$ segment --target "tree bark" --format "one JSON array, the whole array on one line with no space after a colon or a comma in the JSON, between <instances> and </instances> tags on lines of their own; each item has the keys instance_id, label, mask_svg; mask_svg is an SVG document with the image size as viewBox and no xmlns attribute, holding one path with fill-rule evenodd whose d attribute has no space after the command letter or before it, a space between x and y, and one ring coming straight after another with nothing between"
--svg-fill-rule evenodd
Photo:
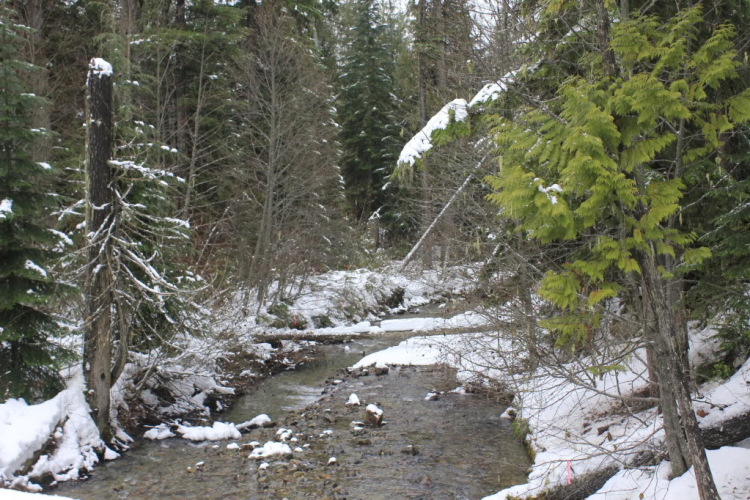
<instances>
[{"instance_id":1,"label":"tree bark","mask_svg":"<svg viewBox=\"0 0 750 500\"><path fill-rule=\"evenodd\" d=\"M47 60L44 50L45 7L43 0L28 0L22 12L25 24L32 29L27 33L26 54L26 59L36 65L37 69L28 72L27 76L31 84L32 92L39 97L47 97L50 91L49 80L49 72L46 66ZM50 161L52 142L49 133L51 128L50 111L50 106L39 105L34 107L32 118L32 128L46 130L48 134L35 134L35 144L31 153L33 161Z\"/></svg>"},{"instance_id":2,"label":"tree bark","mask_svg":"<svg viewBox=\"0 0 750 500\"><path fill-rule=\"evenodd\" d=\"M660 393L663 409L670 404L675 404L679 412L680 427L687 444L687 459L694 469L700 500L716 500L720 499L708 462L701 434L691 401L689 383L690 377L685 350L687 346L681 340L682 332L678 322L681 316L671 309L668 298L669 281L665 281L659 274L655 260L655 249L649 254L642 254L639 259L644 279L645 288L644 292L648 294L656 325L651 339L658 355L657 365L659 366L660 391L669 390L671 394ZM680 472L675 470L673 465L673 476Z\"/></svg>"},{"instance_id":3,"label":"tree bark","mask_svg":"<svg viewBox=\"0 0 750 500\"><path fill-rule=\"evenodd\" d=\"M445 16L443 10L443 0L434 0L434 15L437 32L435 35L435 39L438 44L438 55L436 63L437 83L437 88L441 99L447 91L447 80L446 45L446 37Z\"/></svg>"},{"instance_id":4,"label":"tree bark","mask_svg":"<svg viewBox=\"0 0 750 500\"><path fill-rule=\"evenodd\" d=\"M112 75L98 68L93 58L89 67L87 83L87 105L86 226L88 238L88 260L84 293L86 318L84 328L83 370L87 388L87 399L103 439L108 439L111 433L109 425L111 375L111 353L112 307L113 301L111 259L112 255L111 238L114 228L114 187L115 175L109 162L112 156L113 142L113 94Z\"/></svg>"},{"instance_id":5,"label":"tree bark","mask_svg":"<svg viewBox=\"0 0 750 500\"><path fill-rule=\"evenodd\" d=\"M611 37L610 36L610 27L609 14L603 0L596 0L598 32L598 39L599 49L602 55L605 72L607 76L613 76L615 73L615 56L613 51L610 46Z\"/></svg>"}]
</instances>

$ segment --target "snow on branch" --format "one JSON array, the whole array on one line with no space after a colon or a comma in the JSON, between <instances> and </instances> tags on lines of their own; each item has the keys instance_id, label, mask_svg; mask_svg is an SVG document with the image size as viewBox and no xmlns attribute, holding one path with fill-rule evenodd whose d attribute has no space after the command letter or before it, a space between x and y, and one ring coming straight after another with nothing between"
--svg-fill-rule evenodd
<instances>
[{"instance_id":1,"label":"snow on branch","mask_svg":"<svg viewBox=\"0 0 750 500\"><path fill-rule=\"evenodd\" d=\"M474 97L469 103L463 99L455 99L447 104L429 120L425 127L413 137L403 148L398 159L398 165L407 164L413 166L416 160L433 147L432 137L433 131L445 129L451 122L451 114L453 114L453 121L458 122L466 120L469 109L487 102L496 100L500 94L507 91L508 85L515 81L517 76L537 69L541 63L537 62L528 67L524 65L518 69L509 72L494 82L486 84Z\"/></svg>"},{"instance_id":2,"label":"snow on branch","mask_svg":"<svg viewBox=\"0 0 750 500\"><path fill-rule=\"evenodd\" d=\"M9 216L5 214L13 214L12 207L13 201L9 199L3 199L0 203L0 219L4 219Z\"/></svg>"},{"instance_id":3,"label":"snow on branch","mask_svg":"<svg viewBox=\"0 0 750 500\"><path fill-rule=\"evenodd\" d=\"M466 99L456 99L445 105L436 115L429 120L425 127L410 140L404 147L399 157L398 164L405 164L414 165L415 161L422 156L423 153L430 150L433 146L431 138L434 131L444 129L451 123L451 114L453 114L453 121L458 122L464 121L468 115Z\"/></svg>"}]
</instances>

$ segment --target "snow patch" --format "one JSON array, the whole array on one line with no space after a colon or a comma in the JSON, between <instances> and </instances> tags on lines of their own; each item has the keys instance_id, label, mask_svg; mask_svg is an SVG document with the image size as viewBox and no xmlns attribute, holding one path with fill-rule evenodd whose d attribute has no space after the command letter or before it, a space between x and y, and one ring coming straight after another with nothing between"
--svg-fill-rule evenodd
<instances>
[{"instance_id":1,"label":"snow patch","mask_svg":"<svg viewBox=\"0 0 750 500\"><path fill-rule=\"evenodd\" d=\"M264 444L263 447L258 447L252 451L248 458L255 459L260 459L278 455L289 455L293 453L289 445L279 442L269 441Z\"/></svg>"},{"instance_id":2,"label":"snow patch","mask_svg":"<svg viewBox=\"0 0 750 500\"><path fill-rule=\"evenodd\" d=\"M151 440L163 440L168 438L175 437L175 435L167 424L161 424L144 433L144 438Z\"/></svg>"},{"instance_id":3,"label":"snow patch","mask_svg":"<svg viewBox=\"0 0 750 500\"><path fill-rule=\"evenodd\" d=\"M361 404L360 400L356 394L352 393L345 404L351 406L358 406Z\"/></svg>"},{"instance_id":4,"label":"snow patch","mask_svg":"<svg viewBox=\"0 0 750 500\"><path fill-rule=\"evenodd\" d=\"M208 440L212 441L228 439L239 439L241 436L240 432L233 423L214 422L213 426L209 427L193 427L178 425L177 432L185 439L192 441L203 441Z\"/></svg>"},{"instance_id":5,"label":"snow patch","mask_svg":"<svg viewBox=\"0 0 750 500\"><path fill-rule=\"evenodd\" d=\"M236 425L237 430L242 430L250 428L254 428L264 426L272 422L271 418L266 414L261 414L248 421Z\"/></svg>"},{"instance_id":6,"label":"snow patch","mask_svg":"<svg viewBox=\"0 0 750 500\"><path fill-rule=\"evenodd\" d=\"M681 500L699 497L693 468L681 476L670 481L669 477L671 470L669 462L663 461L659 466L623 470L610 479L597 493L589 497L588 500L638 500L642 498L653 500ZM720 496L723 500L744 500L750 497L750 450L734 447L724 447L717 450L707 450L707 456Z\"/></svg>"},{"instance_id":7,"label":"snow patch","mask_svg":"<svg viewBox=\"0 0 750 500\"><path fill-rule=\"evenodd\" d=\"M5 214L11 214L13 213L12 208L13 201L9 199L3 199L0 203L0 219L4 219L8 216Z\"/></svg>"}]
</instances>

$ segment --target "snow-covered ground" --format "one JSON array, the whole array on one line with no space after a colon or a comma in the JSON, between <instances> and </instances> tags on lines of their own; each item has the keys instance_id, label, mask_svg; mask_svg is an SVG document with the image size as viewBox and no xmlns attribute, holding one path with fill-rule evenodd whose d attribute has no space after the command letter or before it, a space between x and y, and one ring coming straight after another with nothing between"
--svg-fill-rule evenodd
<instances>
[{"instance_id":1,"label":"snow-covered ground","mask_svg":"<svg viewBox=\"0 0 750 500\"><path fill-rule=\"evenodd\" d=\"M32 483L29 478L49 474L57 481L76 479L82 471L92 468L98 461L96 450L103 450L104 459L118 458L118 454L106 446L100 438L98 430L89 413L89 409L83 394L83 378L80 370L74 370L69 379L68 387L52 399L37 405L28 405L22 400L9 400L0 406L0 478L5 480L7 486L23 488L33 491L41 491L40 487ZM40 456L28 475L13 476L16 471L50 440L55 440L54 452ZM0 489L0 498L6 493Z\"/></svg>"},{"instance_id":2,"label":"snow-covered ground","mask_svg":"<svg viewBox=\"0 0 750 500\"><path fill-rule=\"evenodd\" d=\"M395 290L403 289L403 305L383 312L395 313L426 304L446 293L459 294L473 286L475 270L469 267L450 269L444 273L437 271L425 271L417 276L398 272L398 263L381 270L375 271L362 269L350 271L333 271L310 279L303 291L294 298L286 301L285 305L290 317L294 318L298 324L296 330L288 329L285 333L302 331L327 335L371 333L372 325L380 319L370 312L381 308L381 304L390 297ZM241 317L236 313L243 299L238 292L228 305L221 327L245 333L269 332L268 322L272 317L269 311L271 304L265 304L259 308L252 298L244 308L249 314ZM315 328L312 320L316 317L326 317L335 326L327 328ZM402 324L398 327L405 331L414 330L418 325L411 326ZM285 329L277 327L276 332L284 333Z\"/></svg>"},{"instance_id":3,"label":"snow-covered ground","mask_svg":"<svg viewBox=\"0 0 750 500\"><path fill-rule=\"evenodd\" d=\"M654 408L630 412L618 408L619 396L636 393L647 385L645 353L637 350L623 357L622 369L603 374L599 377L587 377L583 367L574 361L564 370L537 369L531 376L513 368L526 357L513 337L499 334L476 333L411 338L394 347L366 356L351 369L388 365L427 365L445 363L458 369L458 380L465 383L491 380L504 386L517 395L514 404L518 417L525 419L531 431L527 439L535 453L534 462L527 483L515 486L489 496L484 500L503 500L537 495L545 489L570 482L580 475L610 467L623 469L591 497L597 500L656 499L697 499L692 470L669 482L669 462L653 467L628 468L642 453L661 449L664 437L660 417ZM730 418L750 411L750 359L728 381L703 385L700 400L695 405L702 428L719 427ZM707 453L723 499L747 499L750 489L750 449L725 447ZM712 329L693 332L690 356L695 359L706 356L716 345L710 340Z\"/></svg>"},{"instance_id":4,"label":"snow-covered ground","mask_svg":"<svg viewBox=\"0 0 750 500\"><path fill-rule=\"evenodd\" d=\"M123 374L112 389L113 412L112 417L116 432L115 445L101 441L83 394L83 379L79 365L63 371L69 386L53 399L34 405L13 399L0 404L0 499L12 494L1 487L23 488L32 491L42 490L34 481L47 474L57 481L75 479L95 465L102 455L106 460L119 457L113 448L126 449L131 439L119 426L120 417L129 411L128 402L136 395L140 405L155 412L172 425L158 426L146 432L148 438L161 439L177 435L190 440L215 439L235 439L243 425L263 425L257 421L238 424L217 422L210 426L188 426L173 419L192 412L203 413L206 419L210 419L209 399L233 394L232 380L222 373L218 361L229 352L241 348L261 361L299 349L299 344L286 342L280 351L267 344L254 344L254 335L273 332L286 333L284 329L270 328L266 320L270 303L259 307L239 294L213 314L215 331L200 338L190 337L173 339L170 347L180 347L174 355L155 350L147 354L133 354ZM482 319L468 314L445 320L387 320L382 327L371 326L378 319L371 311L394 312L426 304L443 293L459 293L473 282L472 269L460 268L443 273L426 272L416 277L396 272L396 264L381 271L358 270L332 272L311 278L295 299L286 301L289 313L298 319L308 333L321 335L371 333L400 330L417 330L424 331L468 325L480 326ZM380 304L399 288L403 289L403 306L384 311ZM316 316L325 316L335 327L314 329L311 319ZM46 445L51 451L44 453L22 474L18 471ZM166 391L171 395L170 404L162 404L155 394ZM138 382L147 371L152 375L146 385ZM243 315L238 311L244 310L259 313Z\"/></svg>"}]
</instances>

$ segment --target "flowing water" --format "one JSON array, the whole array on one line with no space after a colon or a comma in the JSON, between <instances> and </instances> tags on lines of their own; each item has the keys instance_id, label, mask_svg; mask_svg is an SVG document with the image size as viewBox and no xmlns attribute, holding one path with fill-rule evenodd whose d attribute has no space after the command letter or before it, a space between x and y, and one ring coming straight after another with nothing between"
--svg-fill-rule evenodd
<instances>
[{"instance_id":1,"label":"flowing water","mask_svg":"<svg viewBox=\"0 0 750 500\"><path fill-rule=\"evenodd\" d=\"M499 417L504 408L483 396L446 393L436 401L425 401L425 394L434 389L449 389L453 383L451 371L437 368L393 368L387 375L355 377L340 370L355 363L365 354L399 343L406 335L393 335L359 340L343 345L321 346L326 354L325 361L270 377L251 394L244 397L220 420L242 422L266 412L280 427L293 430L292 448L306 446L291 458L268 459L269 468L259 467L260 461L248 459L249 451L226 449L229 441L194 444L178 438L157 442L139 440L122 458L95 468L89 480L61 485L52 493L80 499L289 499L476 499L525 480L529 461L522 444L513 438L508 421ZM352 421L363 420L363 408L344 405L351 393L356 393L364 404L375 402L385 411L385 426L352 431ZM277 428L255 429L242 436L238 443L276 441ZM336 456L336 465L327 465Z\"/></svg>"}]
</instances>

